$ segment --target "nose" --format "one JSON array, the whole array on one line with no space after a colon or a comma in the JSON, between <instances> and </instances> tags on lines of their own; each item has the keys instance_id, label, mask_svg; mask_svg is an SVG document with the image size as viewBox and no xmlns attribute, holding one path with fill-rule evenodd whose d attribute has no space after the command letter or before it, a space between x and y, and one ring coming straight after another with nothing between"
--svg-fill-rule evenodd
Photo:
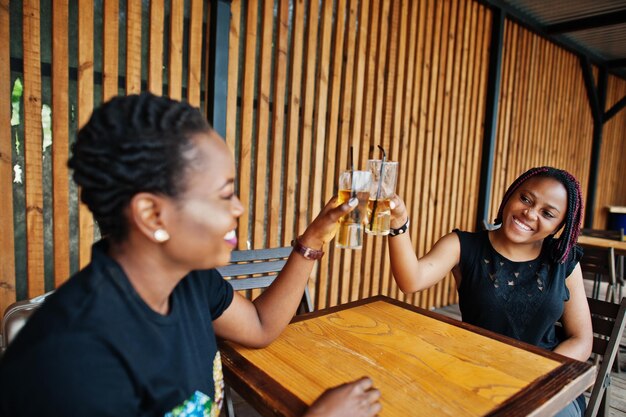
<instances>
[{"instance_id":1,"label":"nose","mask_svg":"<svg viewBox=\"0 0 626 417\"><path fill-rule=\"evenodd\" d=\"M239 217L244 213L244 208L241 202L237 196L233 196L233 197L231 201L231 207L233 215L238 218Z\"/></svg>"},{"instance_id":2,"label":"nose","mask_svg":"<svg viewBox=\"0 0 626 417\"><path fill-rule=\"evenodd\" d=\"M535 219L537 214L533 207L528 207L523 212L526 217L530 219Z\"/></svg>"}]
</instances>

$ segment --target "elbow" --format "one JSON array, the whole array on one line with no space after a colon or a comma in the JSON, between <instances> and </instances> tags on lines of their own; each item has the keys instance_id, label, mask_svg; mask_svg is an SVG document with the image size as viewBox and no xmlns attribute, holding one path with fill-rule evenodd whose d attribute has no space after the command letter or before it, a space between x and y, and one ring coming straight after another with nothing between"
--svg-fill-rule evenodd
<instances>
[{"instance_id":1,"label":"elbow","mask_svg":"<svg viewBox=\"0 0 626 417\"><path fill-rule=\"evenodd\" d=\"M418 289L414 288L415 287L411 285L406 283L399 283L398 281L398 287L402 292L403 293L409 295L414 293L418 291Z\"/></svg>"}]
</instances>

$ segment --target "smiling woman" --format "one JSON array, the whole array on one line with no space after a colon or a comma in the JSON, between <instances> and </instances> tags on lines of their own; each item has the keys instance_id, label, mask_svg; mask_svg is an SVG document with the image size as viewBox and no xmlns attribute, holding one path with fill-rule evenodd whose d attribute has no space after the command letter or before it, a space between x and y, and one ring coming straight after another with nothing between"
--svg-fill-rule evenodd
<instances>
[{"instance_id":1,"label":"smiling woman","mask_svg":"<svg viewBox=\"0 0 626 417\"><path fill-rule=\"evenodd\" d=\"M315 261L294 251L273 284L254 303L240 296L214 268L228 263L236 241L234 231L244 208L234 193L235 167L230 151L196 108L184 103L148 94L115 98L94 111L88 123L80 131L68 164L74 171L74 179L81 188L81 199L95 216L103 238L93 246L91 263L46 299L6 351L0 363L0 416L31 416L52 415L75 416L116 415L218 416L223 398L222 367L215 336L253 347L264 347L276 338L294 315ZM379 393L368 378L363 378L330 390L316 401L307 414L318 416L374 416L380 408ZM356 202L339 205L333 198L297 240L300 246L319 251L334 236L338 218L353 208Z\"/></svg>"},{"instance_id":2,"label":"smiling woman","mask_svg":"<svg viewBox=\"0 0 626 417\"><path fill-rule=\"evenodd\" d=\"M495 222L498 227L494 230L472 233L455 230L441 238L428 253L418 260L407 233L388 238L392 271L400 289L409 293L423 290L441 281L450 271L454 275L459 295L459 304L463 321L583 361L590 357L592 342L591 320L578 261L582 255L582 250L575 246L581 223L582 198L577 180L565 171L549 167L538 167L528 171L515 180L505 193ZM408 223L407 211L403 201L396 196L393 201L392 228ZM562 416L583 416L585 402L582 396L557 415ZM557 333L555 324L559 320L563 325L563 332Z\"/></svg>"}]
</instances>

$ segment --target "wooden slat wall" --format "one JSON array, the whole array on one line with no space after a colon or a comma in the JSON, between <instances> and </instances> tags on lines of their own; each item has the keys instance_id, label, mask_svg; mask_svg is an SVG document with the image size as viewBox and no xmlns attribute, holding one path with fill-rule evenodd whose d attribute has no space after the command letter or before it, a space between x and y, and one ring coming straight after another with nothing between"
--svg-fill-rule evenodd
<instances>
[{"instance_id":1,"label":"wooden slat wall","mask_svg":"<svg viewBox=\"0 0 626 417\"><path fill-rule=\"evenodd\" d=\"M410 229L416 254L423 255L439 237L454 228L473 229L479 179L491 22L491 11L474 0L336 0L325 2L306 0L273 0L254 2L232 0L231 9L226 140L234 154L238 171L238 191L247 211L240 221L239 238L242 249L288 245L305 227L336 190L337 174L348 166L349 147L354 146L355 166L364 167L368 158L380 156L377 145L383 146L391 159L400 162L397 192L405 199L412 223ZM78 126L85 124L94 106L94 74L102 72L102 100L119 94L119 77L124 77L126 93L139 92L144 81L150 91L200 104L208 54L203 61L201 47L208 44L209 30L200 30L209 15L210 2L198 0L152 0L149 6L133 2L122 12L117 0L104 0L102 45L94 48L95 18L92 0L78 2L78 49L69 50L67 29L73 26L66 1L52 2L55 27L52 56L53 190L54 283L58 286L70 274L70 238L79 235L78 265L87 264L94 233L92 217L85 207L79 207L78 231L70 231L68 175L65 162L72 132L70 107L75 104ZM491 213L493 217L506 185L528 167L546 163L570 170L586 188L591 144L591 115L577 58L515 24L506 22ZM26 206L14 208L27 212L27 253L14 255L13 204L11 193L3 191L0 202L0 312L16 298L16 282L27 282L27 297L44 292L43 197L41 135L41 87L39 37L39 1L23 1L24 98ZM455 284L450 276L436 287L415 295L402 295L391 278L385 238L366 236L363 251L339 250L331 243L311 278L310 287L317 309L381 293L427 308L456 302ZM596 228L606 225L606 204L626 205L623 161L626 114L623 110L605 126L596 208ZM9 1L0 0L0 93L9 98L11 82L10 60ZM0 113L0 181L6 189L13 186L12 141L9 106L2 106ZM626 81L609 77L607 107L626 95ZM78 64L77 95L72 98L68 67L75 56ZM119 50L120 25L126 25L126 49ZM28 276L15 278L16 262L23 262ZM102 68L94 68L94 53L102 53ZM147 34L141 34L141 19L149 19ZM118 75L119 57L125 57L123 73ZM145 63L139 51L149 48ZM124 11L127 19L117 18Z\"/></svg>"},{"instance_id":2,"label":"wooden slat wall","mask_svg":"<svg viewBox=\"0 0 626 417\"><path fill-rule=\"evenodd\" d=\"M626 120L626 109L623 109L604 124L603 138L598 176L598 185L596 197L593 228L603 229L607 227L608 219L607 205L626 206ZM608 80L606 110L610 109L616 102L626 96L626 80L610 76Z\"/></svg>"},{"instance_id":3,"label":"wooden slat wall","mask_svg":"<svg viewBox=\"0 0 626 417\"><path fill-rule=\"evenodd\" d=\"M238 72L231 74L229 87L227 143L236 151L239 173L239 196L249 210L240 221L239 236L241 248L284 245L300 233L336 190L337 173L348 166L349 147L353 145L356 166L365 167L367 159L380 156L376 145L383 146L392 160L401 161L397 192L406 198L412 220L412 233L416 249L421 255L443 234L455 227L471 229L475 217L469 203L477 191L484 99L487 71L491 15L487 8L470 1L338 0L333 2L293 1L293 19L289 27L287 1L278 1L278 16L273 16L277 48L265 41L269 4L260 1L258 9L247 2L233 1L233 9L245 15L242 26L236 17L231 22L231 58L243 49L242 84L237 88ZM402 298L391 278L385 239L366 236L362 251L337 250L332 242L311 278L310 287L317 309L381 293ZM407 300L429 307L446 304L457 299L451 277L430 291ZM271 91L271 102L266 103L267 91Z\"/></svg>"},{"instance_id":4,"label":"wooden slat wall","mask_svg":"<svg viewBox=\"0 0 626 417\"><path fill-rule=\"evenodd\" d=\"M579 180L584 193L586 193L591 152L593 125L578 57L507 20L505 27L499 114L489 221L493 221L504 193L509 184L522 173L531 167L547 165L567 170ZM605 138L605 151L609 145ZM620 139L623 143L623 130Z\"/></svg>"}]
</instances>

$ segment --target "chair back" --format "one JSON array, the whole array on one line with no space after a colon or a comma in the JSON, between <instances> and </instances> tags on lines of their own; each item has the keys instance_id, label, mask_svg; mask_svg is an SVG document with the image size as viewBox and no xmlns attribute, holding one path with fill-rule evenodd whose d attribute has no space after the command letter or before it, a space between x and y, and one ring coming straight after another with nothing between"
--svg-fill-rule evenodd
<instances>
[{"instance_id":1,"label":"chair back","mask_svg":"<svg viewBox=\"0 0 626 417\"><path fill-rule=\"evenodd\" d=\"M614 240L624 240L624 229L616 230L608 230L585 228L581 228L581 234L587 236L595 237Z\"/></svg>"},{"instance_id":2,"label":"chair back","mask_svg":"<svg viewBox=\"0 0 626 417\"><path fill-rule=\"evenodd\" d=\"M54 291L26 300L16 302L8 306L2 318L1 327L0 352L4 352L8 346L15 338L30 317L42 304L45 300Z\"/></svg>"},{"instance_id":3,"label":"chair back","mask_svg":"<svg viewBox=\"0 0 626 417\"><path fill-rule=\"evenodd\" d=\"M289 246L265 249L233 251L231 255L231 261L229 265L217 268L221 275L228 280L236 291L259 289L264 289L270 286L286 263L287 259L291 253L293 248ZM310 296L307 285L305 289L298 313L310 312L313 310Z\"/></svg>"},{"instance_id":4,"label":"chair back","mask_svg":"<svg viewBox=\"0 0 626 417\"><path fill-rule=\"evenodd\" d=\"M608 283L605 300L610 301L617 301L617 294L615 260L614 248L601 248L582 245L584 250L583 257L579 262L583 273L583 278L590 279L594 281L592 297L600 299L600 286L602 282Z\"/></svg>"},{"instance_id":5,"label":"chair back","mask_svg":"<svg viewBox=\"0 0 626 417\"><path fill-rule=\"evenodd\" d=\"M601 362L586 411L585 417L594 417L598 415L604 415L608 412L610 387L611 382L610 375L612 367L618 352L621 339L623 335L626 318L626 298L622 298L620 305L591 298L587 298L591 314L594 337L592 352L600 357Z\"/></svg>"}]
</instances>

